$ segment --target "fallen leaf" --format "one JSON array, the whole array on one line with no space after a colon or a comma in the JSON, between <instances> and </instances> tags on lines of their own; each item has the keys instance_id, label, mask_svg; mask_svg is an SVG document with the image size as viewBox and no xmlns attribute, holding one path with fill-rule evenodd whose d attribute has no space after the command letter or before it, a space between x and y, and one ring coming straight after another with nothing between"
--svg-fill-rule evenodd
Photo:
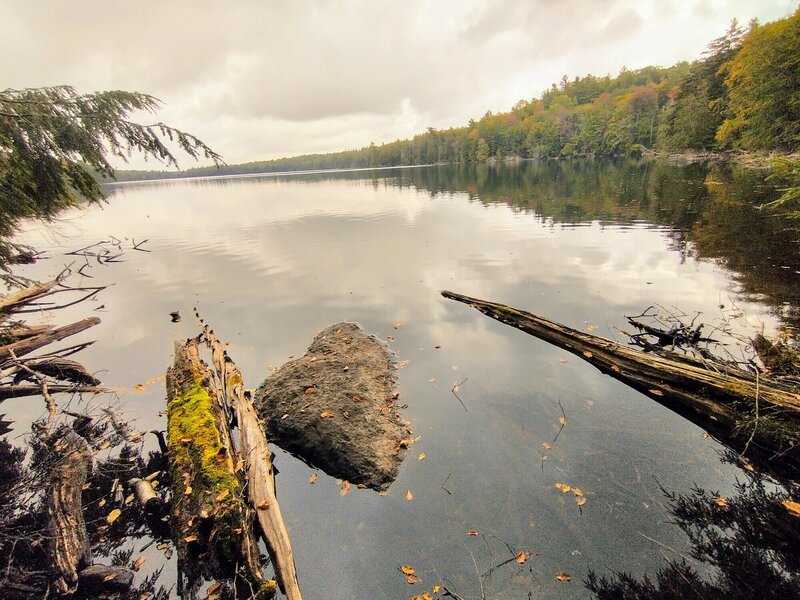
<instances>
[{"instance_id":1,"label":"fallen leaf","mask_svg":"<svg viewBox=\"0 0 800 600\"><path fill-rule=\"evenodd\" d=\"M257 505L257 509L260 510L265 510L269 509L269 504L267 501L263 501Z\"/></svg>"},{"instance_id":2,"label":"fallen leaf","mask_svg":"<svg viewBox=\"0 0 800 600\"><path fill-rule=\"evenodd\" d=\"M207 597L210 597L215 594L219 591L221 587L221 583L217 582L216 582L208 588L207 593Z\"/></svg>"},{"instance_id":3,"label":"fallen leaf","mask_svg":"<svg viewBox=\"0 0 800 600\"><path fill-rule=\"evenodd\" d=\"M141 391L145 389L145 386L142 384L136 384L134 389L137 391Z\"/></svg>"},{"instance_id":4,"label":"fallen leaf","mask_svg":"<svg viewBox=\"0 0 800 600\"><path fill-rule=\"evenodd\" d=\"M345 419L349 419L350 415L349 411L343 411L342 414Z\"/></svg>"},{"instance_id":5,"label":"fallen leaf","mask_svg":"<svg viewBox=\"0 0 800 600\"><path fill-rule=\"evenodd\" d=\"M468 536L475 537L479 535L478 531L474 530L469 530L467 533Z\"/></svg>"},{"instance_id":6,"label":"fallen leaf","mask_svg":"<svg viewBox=\"0 0 800 600\"><path fill-rule=\"evenodd\" d=\"M416 584L420 582L420 580L417 576L412 574L413 575L407 575L406 578L407 583L412 585Z\"/></svg>"},{"instance_id":7,"label":"fallen leaf","mask_svg":"<svg viewBox=\"0 0 800 600\"><path fill-rule=\"evenodd\" d=\"M515 560L517 563L521 564L525 563L528 557L528 553L524 551L521 551L516 555Z\"/></svg>"},{"instance_id":8,"label":"fallen leaf","mask_svg":"<svg viewBox=\"0 0 800 600\"><path fill-rule=\"evenodd\" d=\"M315 484L317 480L317 475L316 473L312 473L309 478L309 483L311 484Z\"/></svg>"},{"instance_id":9,"label":"fallen leaf","mask_svg":"<svg viewBox=\"0 0 800 600\"><path fill-rule=\"evenodd\" d=\"M560 360L559 358L559 362L563 364L565 364L569 361L567 359L561 358Z\"/></svg>"},{"instance_id":10,"label":"fallen leaf","mask_svg":"<svg viewBox=\"0 0 800 600\"><path fill-rule=\"evenodd\" d=\"M112 524L121 514L121 510L117 508L115 508L107 515L106 520L109 524Z\"/></svg>"},{"instance_id":11,"label":"fallen leaf","mask_svg":"<svg viewBox=\"0 0 800 600\"><path fill-rule=\"evenodd\" d=\"M356 395L352 397L353 402L361 402L362 400L360 396Z\"/></svg>"},{"instance_id":12,"label":"fallen leaf","mask_svg":"<svg viewBox=\"0 0 800 600\"><path fill-rule=\"evenodd\" d=\"M576 502L578 506L582 506L585 505L586 501L587 501L585 497L579 496L581 497L576 497Z\"/></svg>"},{"instance_id":13,"label":"fallen leaf","mask_svg":"<svg viewBox=\"0 0 800 600\"><path fill-rule=\"evenodd\" d=\"M409 490L408 490L405 497L408 502L411 502L413 499L413 495L411 491Z\"/></svg>"},{"instance_id":14,"label":"fallen leaf","mask_svg":"<svg viewBox=\"0 0 800 600\"><path fill-rule=\"evenodd\" d=\"M433 383L436 382L436 378L432 378L427 381Z\"/></svg>"},{"instance_id":15,"label":"fallen leaf","mask_svg":"<svg viewBox=\"0 0 800 600\"><path fill-rule=\"evenodd\" d=\"M91 483L84 483L81 488L82 490L86 490L90 488L91 487Z\"/></svg>"},{"instance_id":16,"label":"fallen leaf","mask_svg":"<svg viewBox=\"0 0 800 600\"><path fill-rule=\"evenodd\" d=\"M560 417L559 420L560 425L565 426L567 423L567 419L564 417Z\"/></svg>"},{"instance_id":17,"label":"fallen leaf","mask_svg":"<svg viewBox=\"0 0 800 600\"><path fill-rule=\"evenodd\" d=\"M551 444L547 442L545 442L541 445L546 449L551 449Z\"/></svg>"},{"instance_id":18,"label":"fallen leaf","mask_svg":"<svg viewBox=\"0 0 800 600\"><path fill-rule=\"evenodd\" d=\"M234 472L238 472L240 471L244 468L245 464L245 463L244 459L240 458L239 458L236 463L234 468Z\"/></svg>"},{"instance_id":19,"label":"fallen leaf","mask_svg":"<svg viewBox=\"0 0 800 600\"><path fill-rule=\"evenodd\" d=\"M433 592L434 593L438 593L440 589L441 589L439 585L437 584L438 585L434 585L432 590Z\"/></svg>"},{"instance_id":20,"label":"fallen leaf","mask_svg":"<svg viewBox=\"0 0 800 600\"><path fill-rule=\"evenodd\" d=\"M134 499L134 495L133 494L129 494L125 499L123 504L127 504L131 503Z\"/></svg>"},{"instance_id":21,"label":"fallen leaf","mask_svg":"<svg viewBox=\"0 0 800 600\"><path fill-rule=\"evenodd\" d=\"M579 497L584 495L581 489L580 488L574 487L572 490L575 495Z\"/></svg>"},{"instance_id":22,"label":"fallen leaf","mask_svg":"<svg viewBox=\"0 0 800 600\"><path fill-rule=\"evenodd\" d=\"M179 439L183 443L190 443L192 440L192 438L187 436L185 436Z\"/></svg>"},{"instance_id":23,"label":"fallen leaf","mask_svg":"<svg viewBox=\"0 0 800 600\"><path fill-rule=\"evenodd\" d=\"M190 543L195 541L199 538L198 537L197 535L189 535L184 538L184 540L186 543Z\"/></svg>"},{"instance_id":24,"label":"fallen leaf","mask_svg":"<svg viewBox=\"0 0 800 600\"><path fill-rule=\"evenodd\" d=\"M570 581L570 577L568 573L561 571L555 577L558 581L562 582L566 582Z\"/></svg>"},{"instance_id":25,"label":"fallen leaf","mask_svg":"<svg viewBox=\"0 0 800 600\"><path fill-rule=\"evenodd\" d=\"M615 365L612 364L611 369L615 372L620 373L620 369L619 366Z\"/></svg>"},{"instance_id":26,"label":"fallen leaf","mask_svg":"<svg viewBox=\"0 0 800 600\"><path fill-rule=\"evenodd\" d=\"M220 502L227 498L230 492L230 490L229 489L225 489L218 494L217 493L216 500L218 502Z\"/></svg>"},{"instance_id":27,"label":"fallen leaf","mask_svg":"<svg viewBox=\"0 0 800 600\"><path fill-rule=\"evenodd\" d=\"M589 325L586 329L586 331L591 333L592 332L597 329L597 326L592 324L593 325Z\"/></svg>"},{"instance_id":28,"label":"fallen leaf","mask_svg":"<svg viewBox=\"0 0 800 600\"><path fill-rule=\"evenodd\" d=\"M103 578L103 582L108 582L113 580L117 577L117 573L112 573L108 575L107 575Z\"/></svg>"},{"instance_id":29,"label":"fallen leaf","mask_svg":"<svg viewBox=\"0 0 800 600\"><path fill-rule=\"evenodd\" d=\"M795 516L800 516L800 503L793 501L787 499L787 500L782 501L782 505Z\"/></svg>"},{"instance_id":30,"label":"fallen leaf","mask_svg":"<svg viewBox=\"0 0 800 600\"><path fill-rule=\"evenodd\" d=\"M192 494L192 487L187 485L185 488L184 495L188 495L187 496Z\"/></svg>"},{"instance_id":31,"label":"fallen leaf","mask_svg":"<svg viewBox=\"0 0 800 600\"><path fill-rule=\"evenodd\" d=\"M360 483L356 485L357 489L367 489L367 488L366 484Z\"/></svg>"},{"instance_id":32,"label":"fallen leaf","mask_svg":"<svg viewBox=\"0 0 800 600\"><path fill-rule=\"evenodd\" d=\"M565 484L558 482L560 483L555 483L555 488L561 490L564 486Z\"/></svg>"},{"instance_id":33,"label":"fallen leaf","mask_svg":"<svg viewBox=\"0 0 800 600\"><path fill-rule=\"evenodd\" d=\"M663 392L659 390L655 389L650 389L649 392L654 395L657 396L663 396Z\"/></svg>"},{"instance_id":34,"label":"fallen leaf","mask_svg":"<svg viewBox=\"0 0 800 600\"><path fill-rule=\"evenodd\" d=\"M592 358L593 356L592 352L588 351L584 351L583 354L584 356L588 358Z\"/></svg>"},{"instance_id":35,"label":"fallen leaf","mask_svg":"<svg viewBox=\"0 0 800 600\"><path fill-rule=\"evenodd\" d=\"M146 556L140 556L133 564L131 568L135 571L138 571L145 562L146 562L147 558Z\"/></svg>"},{"instance_id":36,"label":"fallen leaf","mask_svg":"<svg viewBox=\"0 0 800 600\"><path fill-rule=\"evenodd\" d=\"M406 575L415 575L416 573L415 569L410 566L406 565L402 565L401 567L401 571Z\"/></svg>"},{"instance_id":37,"label":"fallen leaf","mask_svg":"<svg viewBox=\"0 0 800 600\"><path fill-rule=\"evenodd\" d=\"M111 444L110 440L105 440L100 446L99 448L100 450L108 448Z\"/></svg>"},{"instance_id":38,"label":"fallen leaf","mask_svg":"<svg viewBox=\"0 0 800 600\"><path fill-rule=\"evenodd\" d=\"M401 322L393 322L392 325L393 329L397 330L398 329L399 329L402 324Z\"/></svg>"},{"instance_id":39,"label":"fallen leaf","mask_svg":"<svg viewBox=\"0 0 800 600\"><path fill-rule=\"evenodd\" d=\"M320 416L323 418L332 418L336 415L333 412L329 411L325 411L320 414Z\"/></svg>"},{"instance_id":40,"label":"fallen leaf","mask_svg":"<svg viewBox=\"0 0 800 600\"><path fill-rule=\"evenodd\" d=\"M340 495L344 495L348 493L350 488L350 482L345 480L343 483L342 487L340 490Z\"/></svg>"},{"instance_id":41,"label":"fallen leaf","mask_svg":"<svg viewBox=\"0 0 800 600\"><path fill-rule=\"evenodd\" d=\"M305 389L304 393L305 395L309 395L317 392L317 388L312 386L306 389Z\"/></svg>"},{"instance_id":42,"label":"fallen leaf","mask_svg":"<svg viewBox=\"0 0 800 600\"><path fill-rule=\"evenodd\" d=\"M426 458L426 454L423 452L421 452L418 456L418 460L424 460Z\"/></svg>"},{"instance_id":43,"label":"fallen leaf","mask_svg":"<svg viewBox=\"0 0 800 600\"><path fill-rule=\"evenodd\" d=\"M702 436L704 439L708 439L710 437L708 433L707 432L703 432Z\"/></svg>"},{"instance_id":44,"label":"fallen leaf","mask_svg":"<svg viewBox=\"0 0 800 600\"><path fill-rule=\"evenodd\" d=\"M561 490L563 493L567 493L572 489L571 486L567 484L563 484L562 488L561 486Z\"/></svg>"},{"instance_id":45,"label":"fallen leaf","mask_svg":"<svg viewBox=\"0 0 800 600\"><path fill-rule=\"evenodd\" d=\"M105 498L103 498L99 501L98 506L100 507L104 506L106 503L107 502Z\"/></svg>"}]
</instances>

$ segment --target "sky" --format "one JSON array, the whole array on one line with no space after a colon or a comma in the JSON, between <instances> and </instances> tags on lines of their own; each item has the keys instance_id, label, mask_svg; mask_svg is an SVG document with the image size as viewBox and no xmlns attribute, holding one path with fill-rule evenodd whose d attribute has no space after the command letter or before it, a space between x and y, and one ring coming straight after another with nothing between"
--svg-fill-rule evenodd
<instances>
[{"instance_id":1,"label":"sky","mask_svg":"<svg viewBox=\"0 0 800 600\"><path fill-rule=\"evenodd\" d=\"M205 0L138 1L44 0L1 0L3 20L0 42L0 88L17 88L70 84L82 92L111 89L133 90L153 94L165 103L156 116L136 116L141 123L159 120L198 136L232 164L301 154L349 149L407 138L428 128L459 127L489 111L508 111L518 100L535 98L563 76L616 74L624 66L630 69L697 59L710 40L723 34L732 17L745 24L754 16L764 23L792 14L799 0L409 0L391 2L382 0L247 0L224 2ZM133 157L129 167L156 166ZM181 167L195 166L191 159L183 158Z\"/></svg>"}]
</instances>

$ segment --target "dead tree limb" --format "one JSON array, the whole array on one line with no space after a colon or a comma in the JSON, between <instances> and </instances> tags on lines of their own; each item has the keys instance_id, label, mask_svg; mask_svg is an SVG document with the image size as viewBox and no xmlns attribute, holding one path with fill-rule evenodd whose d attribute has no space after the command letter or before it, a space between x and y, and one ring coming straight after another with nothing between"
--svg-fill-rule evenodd
<instances>
[{"instance_id":1,"label":"dead tree limb","mask_svg":"<svg viewBox=\"0 0 800 600\"><path fill-rule=\"evenodd\" d=\"M18 358L54 342L59 341L83 331L100 323L100 319L96 317L89 317L62 327L57 328L47 332L0 347L0 362L8 360L14 356Z\"/></svg>"},{"instance_id":2,"label":"dead tree limb","mask_svg":"<svg viewBox=\"0 0 800 600\"><path fill-rule=\"evenodd\" d=\"M444 290L442 296L472 306L484 314L572 353L609 375L636 389L701 426L735 449L741 449L750 436L756 398L760 405L761 425L750 446L767 460L779 455L782 461L795 465L800 461L800 398L796 388L762 378L757 382L755 375L727 364L718 364L710 370L704 361L683 355L666 356L642 352L621 344L576 330L518 309ZM769 426L763 421L767 415Z\"/></svg>"},{"instance_id":3,"label":"dead tree limb","mask_svg":"<svg viewBox=\"0 0 800 600\"><path fill-rule=\"evenodd\" d=\"M7 315L17 311L21 307L42 297L50 293L61 281L59 278L43 283L36 283L0 298L0 314Z\"/></svg>"},{"instance_id":4,"label":"dead tree limb","mask_svg":"<svg viewBox=\"0 0 800 600\"><path fill-rule=\"evenodd\" d=\"M212 351L213 361L220 386L223 391L223 399L235 416L239 435L240 451L245 463L248 497L252 505L256 507L257 518L272 560L281 590L289 600L301 600L301 596L291 543L276 496L273 468L264 425L258 417L249 396L244 391L242 375L235 363L230 359L212 330L206 324L203 336Z\"/></svg>"}]
</instances>

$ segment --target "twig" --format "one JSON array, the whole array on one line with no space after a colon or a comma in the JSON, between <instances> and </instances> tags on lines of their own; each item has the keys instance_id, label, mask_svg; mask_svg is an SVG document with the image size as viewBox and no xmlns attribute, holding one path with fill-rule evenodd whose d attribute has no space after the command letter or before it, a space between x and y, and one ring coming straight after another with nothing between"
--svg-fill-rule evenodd
<instances>
[{"instance_id":1,"label":"twig","mask_svg":"<svg viewBox=\"0 0 800 600\"><path fill-rule=\"evenodd\" d=\"M456 392L456 389L461 385L465 383L468 379L468 377L458 383L453 384L452 388L451 389L452 394L456 397L461 404L465 411L467 411L467 409L463 402Z\"/></svg>"}]
</instances>

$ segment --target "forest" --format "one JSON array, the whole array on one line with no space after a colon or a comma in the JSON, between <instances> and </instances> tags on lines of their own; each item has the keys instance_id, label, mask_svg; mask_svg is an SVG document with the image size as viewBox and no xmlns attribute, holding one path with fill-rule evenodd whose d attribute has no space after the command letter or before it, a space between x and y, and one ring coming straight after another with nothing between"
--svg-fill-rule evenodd
<instances>
[{"instance_id":1,"label":"forest","mask_svg":"<svg viewBox=\"0 0 800 600\"><path fill-rule=\"evenodd\" d=\"M752 20L745 29L734 19L724 34L710 42L702 57L691 63L682 62L669 67L648 66L634 71L623 67L616 77L588 75L570 80L566 75L535 99L518 101L509 112L487 113L478 120L470 120L466 126L440 130L432 128L409 139L326 154L314 154L233 165L223 171L238 174L298 170L383 167L445 163L475 163L509 159L636 155L648 150L667 152L704 151L775 151L791 154L800 144L800 54L800 10L789 17L763 25ZM220 174L215 167L197 167L182 172L120 171L117 178L127 180Z\"/></svg>"}]
</instances>

